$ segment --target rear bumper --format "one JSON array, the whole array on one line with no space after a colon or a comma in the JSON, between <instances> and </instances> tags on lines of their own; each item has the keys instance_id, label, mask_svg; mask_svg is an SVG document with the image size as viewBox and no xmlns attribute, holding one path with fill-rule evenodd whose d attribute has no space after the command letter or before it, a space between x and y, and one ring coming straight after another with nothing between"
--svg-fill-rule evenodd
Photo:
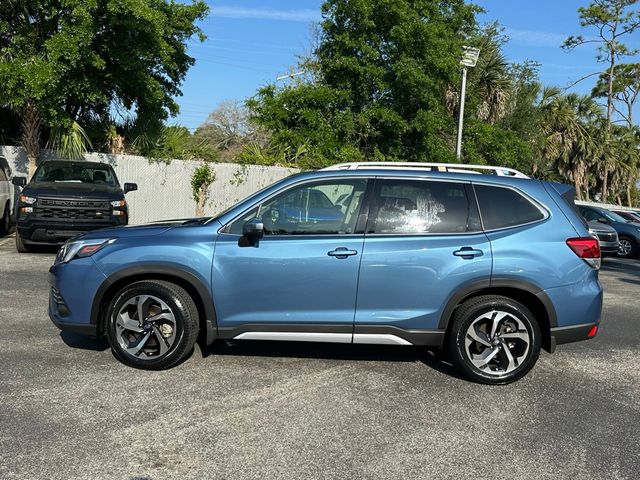
<instances>
[{"instance_id":1,"label":"rear bumper","mask_svg":"<svg viewBox=\"0 0 640 480\"><path fill-rule=\"evenodd\" d=\"M589 333L592 329L594 327L599 325L599 323L592 323L588 324L584 324L565 327L561 327L551 328L552 349L556 345L571 343L595 338L596 334L589 338Z\"/></svg>"}]
</instances>

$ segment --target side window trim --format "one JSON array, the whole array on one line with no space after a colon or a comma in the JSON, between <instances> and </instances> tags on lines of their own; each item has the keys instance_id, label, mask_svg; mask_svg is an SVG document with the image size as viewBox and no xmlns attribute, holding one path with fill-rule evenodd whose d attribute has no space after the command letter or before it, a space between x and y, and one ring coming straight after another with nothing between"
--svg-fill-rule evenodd
<instances>
[{"instance_id":1,"label":"side window trim","mask_svg":"<svg viewBox=\"0 0 640 480\"><path fill-rule=\"evenodd\" d=\"M254 203L230 220L222 227L218 231L219 234L229 235L240 238L242 234L232 233L228 231L234 223L255 209L260 210L263 205L278 196L298 187L310 184L320 184L329 182L333 180L338 182L345 181L361 180L366 182L363 198L356 222L354 233L348 234L345 233L339 234L330 233L326 234L317 233L306 235L269 235L268 239L307 238L312 238L336 236L362 236L364 233L364 227L360 228L362 224L364 215L364 222L366 222L369 211L369 204L372 188L374 183L375 177L371 176L346 176L342 177L335 177L313 178L291 184Z\"/></svg>"},{"instance_id":2,"label":"side window trim","mask_svg":"<svg viewBox=\"0 0 640 480\"><path fill-rule=\"evenodd\" d=\"M483 231L484 232L492 232L521 227L546 221L550 216L549 210L525 192L517 188L510 185L498 185L493 183L479 182L473 181L471 184L473 188L477 204ZM475 189L476 185L480 185L495 188L500 188L512 190L521 196L541 212L543 217L537 220L491 229L486 229L476 190Z\"/></svg>"},{"instance_id":3,"label":"side window trim","mask_svg":"<svg viewBox=\"0 0 640 480\"><path fill-rule=\"evenodd\" d=\"M473 208L472 202L478 202L475 198L475 191L472 198L470 195L471 185L470 181L463 181L451 179L443 179L432 177L394 176L377 176L374 180L369 204L368 215L365 232L365 236L374 237L408 237L431 236L451 236L474 235L482 232L482 230L468 230L471 217ZM386 181L395 181L442 183L454 183L463 187L468 203L467 230L463 232L419 232L377 233L370 231L374 227L373 223L378 211L378 199L379 187ZM477 212L480 222L479 206Z\"/></svg>"}]
</instances>

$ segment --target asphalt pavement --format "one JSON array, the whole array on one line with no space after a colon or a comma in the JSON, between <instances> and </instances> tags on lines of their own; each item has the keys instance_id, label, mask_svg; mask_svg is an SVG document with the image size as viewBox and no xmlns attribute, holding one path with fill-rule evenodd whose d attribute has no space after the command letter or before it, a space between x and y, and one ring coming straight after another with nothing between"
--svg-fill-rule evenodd
<instances>
[{"instance_id":1,"label":"asphalt pavement","mask_svg":"<svg viewBox=\"0 0 640 480\"><path fill-rule=\"evenodd\" d=\"M526 479L539 478L605 479L640 478L640 261L605 259L600 275L605 291L604 318L599 335L592 341L560 346L553 356L543 352L533 372L515 384L493 387L470 383L434 356L418 348L253 342L197 348L189 360L166 372L149 372L130 369L114 359L106 342L68 334L61 335L46 314L48 294L46 273L55 253L16 254L12 237L0 239L0 479L201 479Z\"/></svg>"}]
</instances>

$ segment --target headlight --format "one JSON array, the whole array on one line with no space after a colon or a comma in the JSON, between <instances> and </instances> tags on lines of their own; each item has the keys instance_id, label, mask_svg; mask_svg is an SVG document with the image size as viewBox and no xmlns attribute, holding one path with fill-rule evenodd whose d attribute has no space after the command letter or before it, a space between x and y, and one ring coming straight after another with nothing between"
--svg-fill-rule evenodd
<instances>
[{"instance_id":1,"label":"headlight","mask_svg":"<svg viewBox=\"0 0 640 480\"><path fill-rule=\"evenodd\" d=\"M24 195L20 195L20 201L21 203L29 205L33 205L37 200L37 198Z\"/></svg>"},{"instance_id":2,"label":"headlight","mask_svg":"<svg viewBox=\"0 0 640 480\"><path fill-rule=\"evenodd\" d=\"M121 208L125 206L126 205L126 201L124 200L118 200L116 201L112 201L110 202L111 206L117 208Z\"/></svg>"},{"instance_id":3,"label":"headlight","mask_svg":"<svg viewBox=\"0 0 640 480\"><path fill-rule=\"evenodd\" d=\"M65 263L77 258L89 257L104 247L116 241L115 237L110 239L96 239L71 241L64 244L58 252L55 263Z\"/></svg>"}]
</instances>

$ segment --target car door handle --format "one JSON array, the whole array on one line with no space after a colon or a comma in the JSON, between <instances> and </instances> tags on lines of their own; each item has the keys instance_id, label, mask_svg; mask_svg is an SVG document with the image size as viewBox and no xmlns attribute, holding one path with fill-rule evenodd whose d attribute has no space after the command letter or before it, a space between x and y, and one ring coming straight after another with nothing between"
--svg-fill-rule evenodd
<instances>
[{"instance_id":1,"label":"car door handle","mask_svg":"<svg viewBox=\"0 0 640 480\"><path fill-rule=\"evenodd\" d=\"M341 259L347 258L348 256L352 256L357 254L358 252L356 250L352 250L348 249L345 247L339 247L334 250L328 252L327 254L330 256L335 257Z\"/></svg>"},{"instance_id":2,"label":"car door handle","mask_svg":"<svg viewBox=\"0 0 640 480\"><path fill-rule=\"evenodd\" d=\"M485 253L481 250L475 249L471 247L462 247L458 250L453 252L453 255L461 257L464 259L472 259L472 258L481 256Z\"/></svg>"}]
</instances>

